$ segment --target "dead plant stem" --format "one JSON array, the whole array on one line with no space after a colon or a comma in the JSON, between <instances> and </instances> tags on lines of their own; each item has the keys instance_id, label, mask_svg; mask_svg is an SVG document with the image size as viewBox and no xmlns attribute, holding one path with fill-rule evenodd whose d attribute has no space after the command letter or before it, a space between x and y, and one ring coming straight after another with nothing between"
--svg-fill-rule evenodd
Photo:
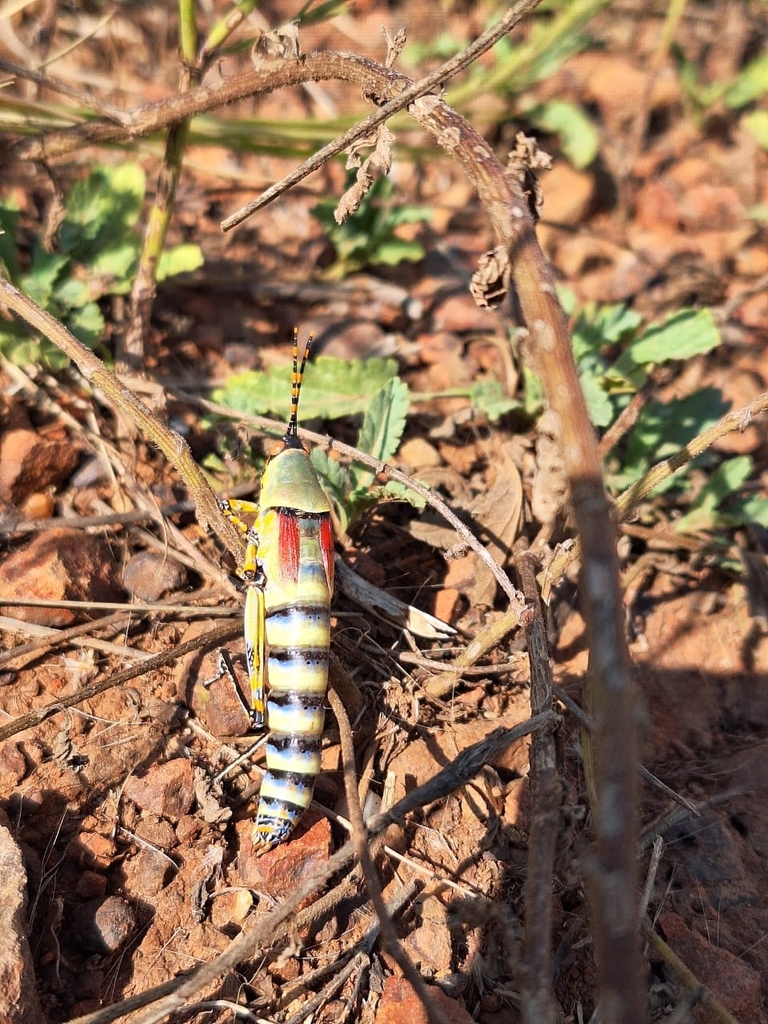
<instances>
[{"instance_id":1,"label":"dead plant stem","mask_svg":"<svg viewBox=\"0 0 768 1024\"><path fill-rule=\"evenodd\" d=\"M553 915L553 881L562 792L557 772L555 745L551 727L547 727L532 735L529 774L532 808L527 853L527 874L525 884L525 927L524 950L526 984L523 993L523 1024L556 1024L557 1014L553 993L552 925ZM535 560L529 552L523 552L515 558L519 582L529 606L526 628L531 681L530 698L532 716L552 709L552 677L546 631L537 588Z\"/></svg>"}]
</instances>

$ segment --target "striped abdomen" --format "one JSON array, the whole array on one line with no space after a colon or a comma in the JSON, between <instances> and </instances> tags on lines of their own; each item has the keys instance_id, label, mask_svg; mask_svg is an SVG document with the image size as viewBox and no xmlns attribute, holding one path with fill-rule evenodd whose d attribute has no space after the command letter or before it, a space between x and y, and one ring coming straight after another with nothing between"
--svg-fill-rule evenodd
<instances>
[{"instance_id":1,"label":"striped abdomen","mask_svg":"<svg viewBox=\"0 0 768 1024\"><path fill-rule=\"evenodd\" d=\"M333 537L329 512L308 512L285 508L263 509L258 526L260 562L265 574L264 596L266 645L266 755L267 769L262 783L253 840L270 848L284 840L310 802L320 764L330 637L330 607L333 585Z\"/></svg>"}]
</instances>

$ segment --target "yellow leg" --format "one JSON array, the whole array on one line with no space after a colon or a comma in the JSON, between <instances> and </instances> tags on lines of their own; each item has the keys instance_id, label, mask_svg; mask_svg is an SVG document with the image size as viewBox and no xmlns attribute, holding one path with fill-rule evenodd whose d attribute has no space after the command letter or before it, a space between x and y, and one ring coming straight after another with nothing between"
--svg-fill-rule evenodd
<instances>
[{"instance_id":1,"label":"yellow leg","mask_svg":"<svg viewBox=\"0 0 768 1024\"><path fill-rule=\"evenodd\" d=\"M244 634L246 657L251 693L251 723L254 729L261 730L265 724L265 690L264 679L266 670L264 572L258 553L259 541L257 533L240 518L240 514L258 515L259 507L255 503L237 500L225 500L220 503L222 512L246 537L246 552L242 566L238 570L238 574L247 586L244 616Z\"/></svg>"}]
</instances>

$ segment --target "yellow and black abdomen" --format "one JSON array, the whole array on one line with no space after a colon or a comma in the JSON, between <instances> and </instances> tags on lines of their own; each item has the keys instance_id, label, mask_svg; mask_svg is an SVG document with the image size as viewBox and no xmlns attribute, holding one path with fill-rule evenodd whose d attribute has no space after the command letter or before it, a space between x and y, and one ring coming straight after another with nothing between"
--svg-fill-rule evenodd
<instances>
[{"instance_id":1,"label":"yellow and black abdomen","mask_svg":"<svg viewBox=\"0 0 768 1024\"><path fill-rule=\"evenodd\" d=\"M264 595L266 646L266 773L262 783L253 840L270 847L282 842L311 801L315 780L320 770L322 733L324 726L330 635L330 605L333 588L333 537L329 511L309 512L288 508L264 509L258 525L260 562L265 576Z\"/></svg>"}]
</instances>

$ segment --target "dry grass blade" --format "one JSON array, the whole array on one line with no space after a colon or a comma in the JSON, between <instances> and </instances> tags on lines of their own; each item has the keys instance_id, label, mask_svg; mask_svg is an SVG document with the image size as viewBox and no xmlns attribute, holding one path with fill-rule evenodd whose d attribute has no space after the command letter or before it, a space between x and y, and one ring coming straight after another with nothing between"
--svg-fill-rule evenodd
<instances>
[{"instance_id":1,"label":"dry grass blade","mask_svg":"<svg viewBox=\"0 0 768 1024\"><path fill-rule=\"evenodd\" d=\"M528 1024L555 1024L557 1016L551 983L553 973L551 881L555 873L555 856L562 800L562 787L558 776L554 738L551 727L534 733L531 744L530 771L532 811L527 854L528 870L525 887L525 932L526 988L523 995L523 1019ZM517 565L520 582L531 608L527 634L531 679L531 712L534 716L552 708L552 676L546 632L535 577L535 561L528 552L518 555Z\"/></svg>"}]
</instances>

